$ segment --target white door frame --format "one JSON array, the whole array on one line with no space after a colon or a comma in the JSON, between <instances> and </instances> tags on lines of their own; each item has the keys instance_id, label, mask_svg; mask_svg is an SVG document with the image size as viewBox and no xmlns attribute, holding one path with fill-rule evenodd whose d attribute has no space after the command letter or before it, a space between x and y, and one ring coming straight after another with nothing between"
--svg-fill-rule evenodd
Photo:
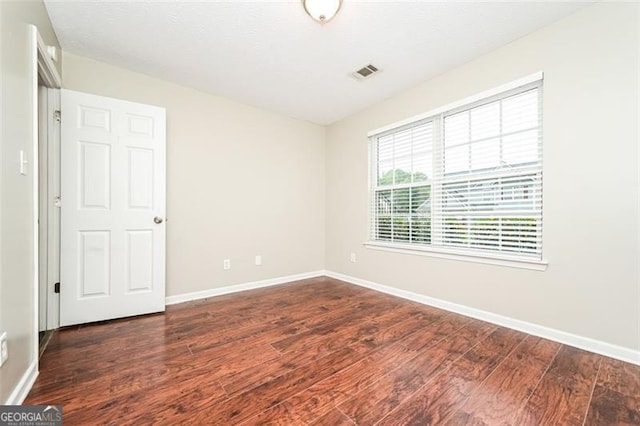
<instances>
[{"instance_id":1,"label":"white door frame","mask_svg":"<svg viewBox=\"0 0 640 426\"><path fill-rule=\"evenodd\" d=\"M47 254L48 258L47 269L48 294L47 301L47 329L50 330L59 328L59 293L54 292L54 284L60 281L60 200L60 113L60 88L48 88L47 128L48 148L47 162L48 182L47 198L48 202L48 214L47 225L48 237Z\"/></svg>"},{"instance_id":2,"label":"white door frame","mask_svg":"<svg viewBox=\"0 0 640 426\"><path fill-rule=\"evenodd\" d=\"M39 126L38 111L39 107L38 84L39 79L53 92L60 88L62 81L49 52L49 48L44 42L37 29L34 25L29 25L30 36L32 64L32 69L38 71L33 74L32 88L33 120L32 162L33 184L33 225L34 229L33 250L33 282L34 332L34 352L37 359L39 341L37 337L39 332L39 317L45 313L40 312L39 297L39 272L40 268L39 249L39 228L38 224L39 210L39 184L38 180L39 164L38 160L39 154L39 137L38 132ZM56 314L57 298L47 297L47 329L57 328L59 323ZM52 141L50 136L55 136L55 125L53 129L47 125L48 141L53 149L48 149L49 154L55 152L55 141ZM47 116L53 118L54 111L49 108L56 106L48 101ZM48 156L48 166L55 161L56 156ZM52 254L50 250L55 250L55 246L48 245L48 257ZM48 96L53 101L57 96ZM50 188L55 185L46 185ZM53 169L59 170L59 166ZM51 209L47 209L49 215ZM48 223L47 231L50 231ZM54 253L54 257L60 253ZM57 142L59 147L59 136ZM46 178L50 180L50 175Z\"/></svg>"},{"instance_id":3,"label":"white door frame","mask_svg":"<svg viewBox=\"0 0 640 426\"><path fill-rule=\"evenodd\" d=\"M49 131L47 123L48 109L48 88L39 84L37 89L38 93L38 149L36 153L38 158L38 169L34 171L34 179L38 179L38 210L39 208L38 221L38 275L39 287L38 310L39 330L40 332L48 330L47 323L47 312L48 298L47 286L48 252L47 248L48 240L48 209L47 196L49 180L48 177L48 135Z\"/></svg>"},{"instance_id":4,"label":"white door frame","mask_svg":"<svg viewBox=\"0 0 640 426\"><path fill-rule=\"evenodd\" d=\"M60 210L59 206L60 184L60 117L57 113L60 109L60 89L49 88L45 86L39 86L39 136L38 168L39 192L39 248L39 329L50 330L59 328L59 294L55 293L54 288L55 283L59 281L60 259Z\"/></svg>"}]
</instances>

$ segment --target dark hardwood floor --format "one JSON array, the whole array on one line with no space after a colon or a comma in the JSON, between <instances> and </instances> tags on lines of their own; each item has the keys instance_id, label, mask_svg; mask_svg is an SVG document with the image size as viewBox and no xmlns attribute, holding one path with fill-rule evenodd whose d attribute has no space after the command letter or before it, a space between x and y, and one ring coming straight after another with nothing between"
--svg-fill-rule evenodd
<instances>
[{"instance_id":1,"label":"dark hardwood floor","mask_svg":"<svg viewBox=\"0 0 640 426\"><path fill-rule=\"evenodd\" d=\"M640 367L448 312L382 294L328 278L319 278L167 307L166 313L63 329L54 334L40 362L40 374L25 404L62 404L65 425L126 424L202 424L425 425L581 425L640 424Z\"/></svg>"}]
</instances>

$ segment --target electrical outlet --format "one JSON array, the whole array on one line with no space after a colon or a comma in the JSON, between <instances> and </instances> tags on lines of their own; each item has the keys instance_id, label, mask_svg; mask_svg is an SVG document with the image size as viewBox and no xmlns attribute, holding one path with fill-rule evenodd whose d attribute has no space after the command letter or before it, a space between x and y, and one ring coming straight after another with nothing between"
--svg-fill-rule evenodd
<instances>
[{"instance_id":1,"label":"electrical outlet","mask_svg":"<svg viewBox=\"0 0 640 426\"><path fill-rule=\"evenodd\" d=\"M256 255L255 258L255 265L258 266L262 265L262 256L260 255Z\"/></svg>"},{"instance_id":2,"label":"electrical outlet","mask_svg":"<svg viewBox=\"0 0 640 426\"><path fill-rule=\"evenodd\" d=\"M231 269L231 264L230 259L225 259L223 262L223 268L224 270L228 270Z\"/></svg>"},{"instance_id":3,"label":"electrical outlet","mask_svg":"<svg viewBox=\"0 0 640 426\"><path fill-rule=\"evenodd\" d=\"M356 253L352 253L354 252L350 253L350 261L354 263L355 263L357 259L356 257Z\"/></svg>"},{"instance_id":4,"label":"electrical outlet","mask_svg":"<svg viewBox=\"0 0 640 426\"><path fill-rule=\"evenodd\" d=\"M6 361L8 357L8 345L7 332L3 332L0 336L0 366L2 366Z\"/></svg>"}]
</instances>

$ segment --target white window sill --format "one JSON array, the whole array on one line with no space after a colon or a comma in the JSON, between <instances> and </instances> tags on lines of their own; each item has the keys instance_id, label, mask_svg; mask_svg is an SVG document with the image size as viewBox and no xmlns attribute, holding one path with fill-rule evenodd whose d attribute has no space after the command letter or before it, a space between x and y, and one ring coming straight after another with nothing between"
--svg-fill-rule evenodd
<instances>
[{"instance_id":1,"label":"white window sill","mask_svg":"<svg viewBox=\"0 0 640 426\"><path fill-rule=\"evenodd\" d=\"M476 253L462 252L451 249L426 247L418 247L414 245L374 241L368 241L363 244L366 248L391 252L431 257L452 260L472 262L500 266L532 270L543 271L547 270L548 262L543 260L517 258L506 256L481 253Z\"/></svg>"}]
</instances>

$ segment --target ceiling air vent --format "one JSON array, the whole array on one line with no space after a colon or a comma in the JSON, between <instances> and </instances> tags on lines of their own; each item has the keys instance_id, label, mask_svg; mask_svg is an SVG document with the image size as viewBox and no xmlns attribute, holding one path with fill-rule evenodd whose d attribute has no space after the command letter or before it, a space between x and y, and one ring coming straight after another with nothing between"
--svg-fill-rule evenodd
<instances>
[{"instance_id":1,"label":"ceiling air vent","mask_svg":"<svg viewBox=\"0 0 640 426\"><path fill-rule=\"evenodd\" d=\"M370 78L370 77L379 72L379 69L373 65L369 64L351 74L353 75L352 76L358 80L362 80Z\"/></svg>"}]
</instances>

